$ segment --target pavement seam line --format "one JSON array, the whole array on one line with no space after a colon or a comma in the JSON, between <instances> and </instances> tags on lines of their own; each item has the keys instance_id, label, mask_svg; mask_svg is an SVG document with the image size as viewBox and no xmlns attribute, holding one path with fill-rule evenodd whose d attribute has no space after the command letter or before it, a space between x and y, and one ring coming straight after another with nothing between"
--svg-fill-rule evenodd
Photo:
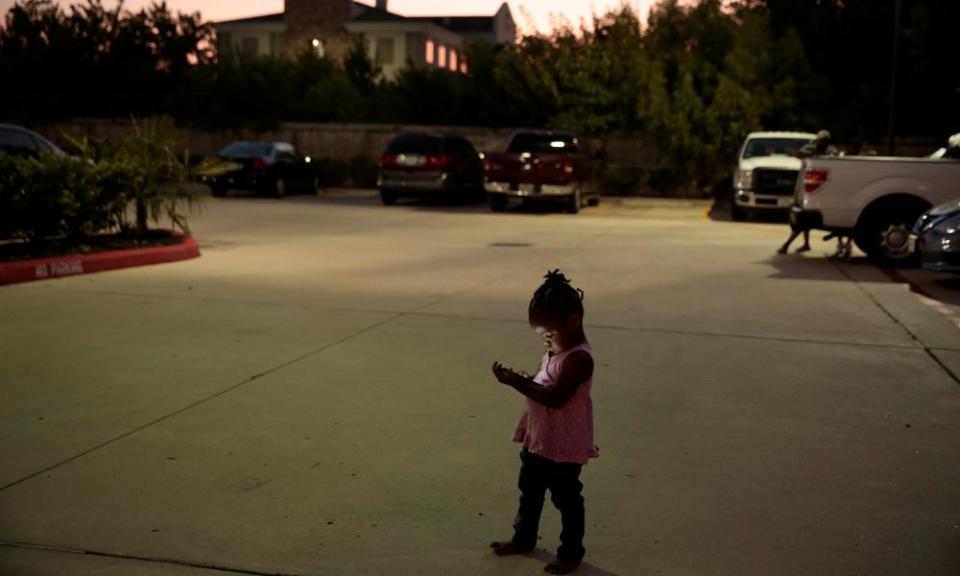
<instances>
[{"instance_id":1,"label":"pavement seam line","mask_svg":"<svg viewBox=\"0 0 960 576\"><path fill-rule=\"evenodd\" d=\"M168 300L288 307L342 312L361 313L393 314L405 316L459 319L464 320L526 324L524 320L437 313L423 310L450 298L459 296L481 287L495 282L516 272L511 270L491 281L440 297L430 302L407 311L379 309L369 309L309 304L289 304L277 302L227 299L159 294L105 291L95 291L90 293L128 298L152 298ZM722 337L726 338L838 345L869 348L912 349L922 346L914 345L881 344L844 340L821 340L740 333L674 330L662 328L649 328L634 326L595 324L588 323L584 326L591 328L681 335ZM930 349L942 351L960 351L960 349L938 347Z\"/></svg>"},{"instance_id":2,"label":"pavement seam line","mask_svg":"<svg viewBox=\"0 0 960 576\"><path fill-rule=\"evenodd\" d=\"M0 540L0 546L11 548L37 550L59 553L74 554L144 562L168 564L237 574L245 574L257 576L299 576L299 574L273 571L269 572L211 564L167 558L152 557L129 554L113 553L94 550L78 549L64 547Z\"/></svg>"},{"instance_id":3,"label":"pavement seam line","mask_svg":"<svg viewBox=\"0 0 960 576\"><path fill-rule=\"evenodd\" d=\"M323 352L342 343L392 322L406 315L406 313L397 313L389 317L313 350L259 373L253 375L224 389L208 395L187 405L119 435L104 441L99 444L54 464L0 487L0 493L71 462L164 421L233 391L243 386L301 361L309 357Z\"/></svg>"},{"instance_id":4,"label":"pavement seam line","mask_svg":"<svg viewBox=\"0 0 960 576\"><path fill-rule=\"evenodd\" d=\"M934 363L939 366L944 373L954 381L954 383L960 385L960 377L955 373L939 359L931 348L927 345L912 331L891 312L870 292L865 289L845 268L835 261L831 260L834 266L856 286L859 291L865 295L885 314L908 335L917 345L921 347ZM885 274L892 283L894 280L887 274Z\"/></svg>"},{"instance_id":5,"label":"pavement seam line","mask_svg":"<svg viewBox=\"0 0 960 576\"><path fill-rule=\"evenodd\" d=\"M918 345L887 344L838 340L828 340L790 337L784 336L769 336L754 334L733 333L685 330L604 324L585 323L584 326L591 329L629 331L657 334L666 334L686 336L698 336L753 340L822 345L833 345L868 348L911 350L919 349ZM440 318L476 321L521 324L528 324L523 320L500 318L492 318L424 312L409 312L408 316L417 317ZM949 348L935 348L944 351L960 351Z\"/></svg>"}]
</instances>

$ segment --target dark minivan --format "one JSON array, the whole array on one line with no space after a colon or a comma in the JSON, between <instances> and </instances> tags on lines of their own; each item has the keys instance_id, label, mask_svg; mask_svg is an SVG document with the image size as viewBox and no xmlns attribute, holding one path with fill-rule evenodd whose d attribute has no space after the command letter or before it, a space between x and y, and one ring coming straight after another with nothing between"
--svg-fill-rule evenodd
<instances>
[{"instance_id":1,"label":"dark minivan","mask_svg":"<svg viewBox=\"0 0 960 576\"><path fill-rule=\"evenodd\" d=\"M399 196L431 196L435 197L479 200L483 198L483 163L478 153L466 138L445 134L404 134L396 137L389 143L379 162L378 186L383 203L387 205L394 204Z\"/></svg>"}]
</instances>

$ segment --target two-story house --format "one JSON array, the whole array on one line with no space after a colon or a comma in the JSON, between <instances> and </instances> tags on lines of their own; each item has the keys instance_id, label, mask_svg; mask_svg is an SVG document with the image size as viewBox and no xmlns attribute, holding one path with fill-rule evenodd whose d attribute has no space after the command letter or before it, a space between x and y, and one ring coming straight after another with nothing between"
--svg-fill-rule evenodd
<instances>
[{"instance_id":1,"label":"two-story house","mask_svg":"<svg viewBox=\"0 0 960 576\"><path fill-rule=\"evenodd\" d=\"M384 78L391 79L408 65L418 69L438 68L464 72L468 67L463 50L470 42L485 42L493 44L513 44L516 39L516 25L506 2L491 16L453 16L407 17L388 11L386 0L376 0L376 5L372 6L351 0L285 0L283 13L214 23L220 54L226 56L244 55L250 57L289 57L308 49L333 58L342 58L352 42L360 40L372 62L379 67Z\"/></svg>"}]
</instances>

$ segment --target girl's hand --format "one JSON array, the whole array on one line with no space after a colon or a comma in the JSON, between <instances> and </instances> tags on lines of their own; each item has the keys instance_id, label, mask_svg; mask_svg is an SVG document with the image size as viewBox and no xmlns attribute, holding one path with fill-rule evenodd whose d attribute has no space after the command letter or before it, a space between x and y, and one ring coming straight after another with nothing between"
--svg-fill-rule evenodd
<instances>
[{"instance_id":1,"label":"girl's hand","mask_svg":"<svg viewBox=\"0 0 960 576\"><path fill-rule=\"evenodd\" d=\"M499 382L514 387L518 386L526 381L530 377L524 372L518 373L512 369L504 366L498 362L494 362L492 366L492 371Z\"/></svg>"}]
</instances>

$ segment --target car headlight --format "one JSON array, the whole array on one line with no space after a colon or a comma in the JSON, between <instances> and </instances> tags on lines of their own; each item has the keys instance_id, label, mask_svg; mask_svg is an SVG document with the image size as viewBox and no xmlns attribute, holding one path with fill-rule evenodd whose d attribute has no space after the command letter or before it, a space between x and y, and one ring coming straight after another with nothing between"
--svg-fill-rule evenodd
<instances>
[{"instance_id":1,"label":"car headlight","mask_svg":"<svg viewBox=\"0 0 960 576\"><path fill-rule=\"evenodd\" d=\"M746 170L738 170L736 177L736 182L735 184L738 189L752 189L753 173L753 169L748 169Z\"/></svg>"}]
</instances>

